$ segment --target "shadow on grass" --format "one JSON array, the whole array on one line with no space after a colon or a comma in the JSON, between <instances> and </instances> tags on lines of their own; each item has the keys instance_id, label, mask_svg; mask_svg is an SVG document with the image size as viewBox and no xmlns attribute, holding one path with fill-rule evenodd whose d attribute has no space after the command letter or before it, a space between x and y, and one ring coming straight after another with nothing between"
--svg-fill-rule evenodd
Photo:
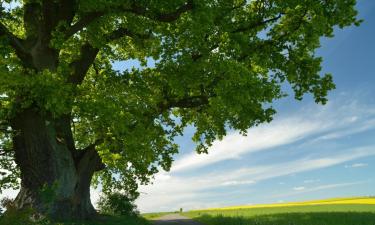
<instances>
[{"instance_id":1,"label":"shadow on grass","mask_svg":"<svg viewBox=\"0 0 375 225\"><path fill-rule=\"evenodd\" d=\"M55 225L148 225L150 224L146 219L139 216L117 216L101 215L96 216L96 217L89 220L84 221L68 222L58 223Z\"/></svg>"},{"instance_id":2,"label":"shadow on grass","mask_svg":"<svg viewBox=\"0 0 375 225\"><path fill-rule=\"evenodd\" d=\"M21 214L16 214L8 216L0 216L0 225L149 225L150 223L144 218L136 216L116 216L100 215L96 216L91 219L87 220L52 222L46 220L44 221L38 221L34 222L30 220L30 217L26 217Z\"/></svg>"},{"instance_id":3,"label":"shadow on grass","mask_svg":"<svg viewBox=\"0 0 375 225\"><path fill-rule=\"evenodd\" d=\"M197 220L206 225L375 225L375 213L367 212L318 212L314 213L286 213L265 215L253 216L252 217L236 216L211 215L205 214L195 218Z\"/></svg>"}]
</instances>

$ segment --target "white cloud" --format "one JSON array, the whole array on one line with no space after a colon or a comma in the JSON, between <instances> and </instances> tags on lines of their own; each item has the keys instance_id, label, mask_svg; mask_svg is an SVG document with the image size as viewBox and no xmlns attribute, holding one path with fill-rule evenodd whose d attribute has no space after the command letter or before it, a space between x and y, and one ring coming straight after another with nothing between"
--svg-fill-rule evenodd
<instances>
[{"instance_id":1,"label":"white cloud","mask_svg":"<svg viewBox=\"0 0 375 225\"><path fill-rule=\"evenodd\" d=\"M297 141L325 126L325 124L323 123L312 121L305 121L301 118L289 118L282 120L274 121L273 123L257 127L249 130L247 136L243 136L237 133L231 134L227 136L221 141L215 141L209 150L209 154L203 154L199 155L194 152L183 157L175 162L172 167L172 171L176 172L179 171L186 171L191 169L195 169L213 164L224 160L240 158L243 154L246 154L268 149Z\"/></svg>"},{"instance_id":2,"label":"white cloud","mask_svg":"<svg viewBox=\"0 0 375 225\"><path fill-rule=\"evenodd\" d=\"M375 112L374 107L368 107L360 106L356 101L348 102L339 102L323 107L308 108L283 118L276 118L272 123L260 126L249 130L247 138L237 134L230 134L221 141L216 141L210 149L208 155L199 155L191 153L181 157L174 163L170 173L161 172L156 178L154 185L140 187L141 191L148 194L143 194L137 202L142 211L154 211L172 209L177 205L184 203L184 208L195 208L216 207L229 204L225 200L221 203L211 199L221 199L219 195L224 195L215 191L219 187L241 185L241 181L250 185L266 180L332 166L367 156L375 155L375 146L368 146L350 149L337 149L333 155L317 155L313 157L309 156L284 163L271 163L267 165L261 165L254 167L237 168L232 170L216 171L203 174L199 171L183 176L183 174L190 170L208 166L221 161L237 159L249 154L269 149L274 149L282 145L291 144L306 139L306 143L313 147L319 141L326 141L373 129L375 124ZM314 189L305 189L298 192L319 190L340 186L319 186ZM318 180L306 180L305 183L318 182ZM209 201L205 199L212 197Z\"/></svg>"},{"instance_id":3,"label":"white cloud","mask_svg":"<svg viewBox=\"0 0 375 225\"><path fill-rule=\"evenodd\" d=\"M355 168L362 167L366 167L369 165L365 163L356 163L349 165L345 165L345 168Z\"/></svg>"},{"instance_id":4,"label":"white cloud","mask_svg":"<svg viewBox=\"0 0 375 225\"><path fill-rule=\"evenodd\" d=\"M300 186L298 187L294 187L293 190L297 191L301 191L305 189L305 187L304 186Z\"/></svg>"},{"instance_id":5,"label":"white cloud","mask_svg":"<svg viewBox=\"0 0 375 225\"><path fill-rule=\"evenodd\" d=\"M249 129L247 137L237 133L230 134L220 141L215 141L209 149L209 153L200 155L192 152L183 156L174 162L171 171L176 172L185 172L214 164L222 161L240 159L242 156L256 152L275 148L275 147L293 143L310 137L319 136L306 142L306 144L313 144L320 141L325 141L339 138L366 131L371 129L375 129L375 108L362 106L355 101L350 101L344 102L339 101L335 102L331 102L326 106L314 106L306 107L302 110L283 118L277 118L269 124L264 124L254 128Z\"/></svg>"},{"instance_id":6,"label":"white cloud","mask_svg":"<svg viewBox=\"0 0 375 225\"><path fill-rule=\"evenodd\" d=\"M305 186L303 189L287 193L280 194L276 195L273 195L272 198L288 197L291 196L304 194L314 192L325 190L332 189L347 187L352 186L359 185L369 182L367 181L360 181L356 182L339 183L331 184L327 184L309 188L305 188Z\"/></svg>"},{"instance_id":7,"label":"white cloud","mask_svg":"<svg viewBox=\"0 0 375 225\"><path fill-rule=\"evenodd\" d=\"M311 179L307 180L304 180L303 183L308 184L320 182L320 179Z\"/></svg>"},{"instance_id":8,"label":"white cloud","mask_svg":"<svg viewBox=\"0 0 375 225\"><path fill-rule=\"evenodd\" d=\"M233 186L240 185L249 184L253 184L256 182L253 180L233 180L229 181L226 181L220 184L223 186Z\"/></svg>"},{"instance_id":9,"label":"white cloud","mask_svg":"<svg viewBox=\"0 0 375 225\"><path fill-rule=\"evenodd\" d=\"M274 178L329 167L364 157L375 155L375 145L350 149L344 149L338 154L327 156L322 156L318 158L305 158L283 163L241 168L225 172L214 172L206 174L195 174L192 176L181 176L171 173L169 179L165 180L155 180L153 185L142 186L141 191L148 194L144 194L136 201L142 211L155 211L162 210L161 207L167 208L172 210L177 205L184 203L184 208L191 209L200 208L196 206L205 205L208 201L204 199L210 197L216 199L220 198L220 193L215 192L219 187L223 187L223 184L236 185L240 183L239 181L249 181L249 185ZM325 188L334 188L334 186L319 186L313 189L306 189L302 191L312 191L321 190ZM219 205L206 206L209 207L218 207Z\"/></svg>"}]
</instances>

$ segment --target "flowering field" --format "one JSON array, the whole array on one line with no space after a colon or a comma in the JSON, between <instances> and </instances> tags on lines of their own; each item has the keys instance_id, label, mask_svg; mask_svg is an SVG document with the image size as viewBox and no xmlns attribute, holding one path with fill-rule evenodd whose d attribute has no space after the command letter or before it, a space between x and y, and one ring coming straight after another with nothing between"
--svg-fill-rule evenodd
<instances>
[{"instance_id":1,"label":"flowering field","mask_svg":"<svg viewBox=\"0 0 375 225\"><path fill-rule=\"evenodd\" d=\"M201 210L198 211L203 211L208 210L206 211L219 210L233 210L238 209L259 208L272 208L276 207L297 206L303 206L324 205L349 205L353 204L366 205L375 205L375 197L355 197L351 198L336 198L330 199L318 200L299 202L278 203L270 204L262 204L250 205L234 206L218 208L212 208Z\"/></svg>"},{"instance_id":2,"label":"flowering field","mask_svg":"<svg viewBox=\"0 0 375 225\"><path fill-rule=\"evenodd\" d=\"M206 225L375 225L375 198L365 197L351 198L330 199L314 201L271 204L236 206L221 208L215 208L191 211L183 214L201 222Z\"/></svg>"}]
</instances>

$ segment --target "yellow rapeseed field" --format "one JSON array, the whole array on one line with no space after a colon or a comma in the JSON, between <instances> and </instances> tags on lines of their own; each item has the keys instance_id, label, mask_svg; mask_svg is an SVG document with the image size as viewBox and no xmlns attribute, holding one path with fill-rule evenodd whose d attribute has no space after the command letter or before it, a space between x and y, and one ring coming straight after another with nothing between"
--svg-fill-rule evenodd
<instances>
[{"instance_id":1,"label":"yellow rapeseed field","mask_svg":"<svg viewBox=\"0 0 375 225\"><path fill-rule=\"evenodd\" d=\"M295 206L299 206L320 205L339 205L346 204L344 205L353 204L371 204L375 205L375 198L373 197L354 197L352 198L339 198L320 200L309 201L299 202L279 203L269 204L244 205L240 206L234 206L219 208L212 208L201 210L198 211L224 210L247 209L250 208L265 208L278 207Z\"/></svg>"}]
</instances>

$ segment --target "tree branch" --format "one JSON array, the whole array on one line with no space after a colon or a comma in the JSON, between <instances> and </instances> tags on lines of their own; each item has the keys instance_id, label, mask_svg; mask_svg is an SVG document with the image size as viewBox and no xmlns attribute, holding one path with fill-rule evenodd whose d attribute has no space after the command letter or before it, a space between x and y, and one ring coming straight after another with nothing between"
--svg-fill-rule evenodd
<instances>
[{"instance_id":1,"label":"tree branch","mask_svg":"<svg viewBox=\"0 0 375 225\"><path fill-rule=\"evenodd\" d=\"M274 22L281 18L283 14L282 13L277 16L266 20L258 21L255 22L249 25L244 27L240 27L230 32L233 33L245 32L260 26L266 25L267 23Z\"/></svg>"},{"instance_id":2,"label":"tree branch","mask_svg":"<svg viewBox=\"0 0 375 225\"><path fill-rule=\"evenodd\" d=\"M131 13L136 15L141 16L160 22L172 22L176 20L184 13L189 11L193 9L194 5L193 4L193 0L188 0L187 2L176 9L175 11L167 13L158 12L154 12L144 7L138 5L134 2L130 7L118 7L114 9L112 8L108 11L98 11L90 12L85 15L79 20L74 24L69 27L65 32L66 39L80 31L96 20L100 18L105 15L112 13Z\"/></svg>"},{"instance_id":3,"label":"tree branch","mask_svg":"<svg viewBox=\"0 0 375 225\"><path fill-rule=\"evenodd\" d=\"M96 146L102 143L105 140L99 139L82 150L75 151L77 152L77 153L75 157L76 166L79 171L87 169L87 165L92 164L90 165L93 169L93 171L99 171L105 168L105 166L102 161L97 151L96 150Z\"/></svg>"},{"instance_id":4,"label":"tree branch","mask_svg":"<svg viewBox=\"0 0 375 225\"><path fill-rule=\"evenodd\" d=\"M59 16L58 14L59 20L63 20L68 22L68 24L71 24L72 20L73 20L76 8L77 0L60 0L58 1L59 7Z\"/></svg>"},{"instance_id":5,"label":"tree branch","mask_svg":"<svg viewBox=\"0 0 375 225\"><path fill-rule=\"evenodd\" d=\"M186 3L177 8L174 12L166 13L157 12L153 12L145 7L137 6L135 2L134 3L129 9L124 9L125 12L129 12L138 15L143 16L156 21L163 22L172 22L178 19L182 14L191 10L194 8L193 0L188 0Z\"/></svg>"},{"instance_id":6,"label":"tree branch","mask_svg":"<svg viewBox=\"0 0 375 225\"><path fill-rule=\"evenodd\" d=\"M79 59L71 63L70 66L73 71L72 75L69 77L68 81L73 84L81 84L89 68L93 63L99 51L99 48L94 47L87 42L81 47L81 55ZM119 28L106 36L105 39L109 42L120 38L126 36L134 38L146 39L151 37L151 34L141 34L135 33L130 30L126 28Z\"/></svg>"},{"instance_id":7,"label":"tree branch","mask_svg":"<svg viewBox=\"0 0 375 225\"><path fill-rule=\"evenodd\" d=\"M81 150L79 151L83 151L82 150L85 151L89 149L94 148L99 145L103 143L104 143L104 139L97 139L95 142L89 145L83 149Z\"/></svg>"},{"instance_id":8,"label":"tree branch","mask_svg":"<svg viewBox=\"0 0 375 225\"><path fill-rule=\"evenodd\" d=\"M90 66L91 66L95 59L99 51L99 49L94 47L88 43L85 43L81 48L81 54L79 59L71 63L70 66L73 71L71 75L67 81L73 84L81 84Z\"/></svg>"},{"instance_id":9,"label":"tree branch","mask_svg":"<svg viewBox=\"0 0 375 225\"><path fill-rule=\"evenodd\" d=\"M65 37L66 39L70 37L85 27L99 17L103 16L106 13L100 12L94 12L88 14L76 23L69 28L65 33ZM114 40L123 36L136 37L143 39L149 38L151 34L137 34L130 31L129 29L125 28L119 28L119 29L112 32L108 37L108 39Z\"/></svg>"},{"instance_id":10,"label":"tree branch","mask_svg":"<svg viewBox=\"0 0 375 225\"><path fill-rule=\"evenodd\" d=\"M90 24L95 20L99 18L104 15L105 15L105 12L91 12L84 16L78 21L67 29L65 32L65 38L67 39L77 33L81 30L86 27Z\"/></svg>"},{"instance_id":11,"label":"tree branch","mask_svg":"<svg viewBox=\"0 0 375 225\"><path fill-rule=\"evenodd\" d=\"M191 96L184 98L176 100L177 99L171 99L167 98L167 100L162 102L158 104L158 108L160 112L162 112L174 107L183 108L193 108L209 104L209 97L205 95L200 95L198 96Z\"/></svg>"},{"instance_id":12,"label":"tree branch","mask_svg":"<svg viewBox=\"0 0 375 225\"><path fill-rule=\"evenodd\" d=\"M145 34L143 34L135 33L130 30L126 28L120 28L110 33L106 38L108 42L118 39L122 37L127 36L132 38L147 39L152 37L151 33Z\"/></svg>"},{"instance_id":13,"label":"tree branch","mask_svg":"<svg viewBox=\"0 0 375 225\"><path fill-rule=\"evenodd\" d=\"M48 36L50 36L52 32L58 25L60 21L66 21L67 24L71 24L72 21L74 16L76 5L76 0L43 0L41 1L42 5L41 8L42 10L43 20L45 32Z\"/></svg>"},{"instance_id":14,"label":"tree branch","mask_svg":"<svg viewBox=\"0 0 375 225\"><path fill-rule=\"evenodd\" d=\"M26 31L27 38L26 39L31 41L36 40L40 32L40 29L43 27L41 23L41 11L42 11L40 3L33 1L31 1L26 3L25 2L24 9L23 19L24 23L24 27Z\"/></svg>"},{"instance_id":15,"label":"tree branch","mask_svg":"<svg viewBox=\"0 0 375 225\"><path fill-rule=\"evenodd\" d=\"M10 32L5 25L0 22L0 37L4 36L5 37L9 40L11 46L16 52L16 53L20 58L25 57L26 54L27 56L27 53L25 49L23 44L23 40L17 37Z\"/></svg>"}]
</instances>

